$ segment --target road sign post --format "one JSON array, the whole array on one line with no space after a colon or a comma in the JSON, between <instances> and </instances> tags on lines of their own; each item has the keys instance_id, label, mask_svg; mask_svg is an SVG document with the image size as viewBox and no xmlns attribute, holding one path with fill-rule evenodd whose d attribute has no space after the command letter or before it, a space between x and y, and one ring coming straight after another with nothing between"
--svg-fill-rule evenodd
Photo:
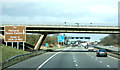
<instances>
[{"instance_id":1,"label":"road sign post","mask_svg":"<svg viewBox=\"0 0 120 70\"><path fill-rule=\"evenodd\" d=\"M19 42L17 42L17 49L19 49Z\"/></svg>"},{"instance_id":2,"label":"road sign post","mask_svg":"<svg viewBox=\"0 0 120 70\"><path fill-rule=\"evenodd\" d=\"M46 43L46 47L48 48L48 43Z\"/></svg>"},{"instance_id":3,"label":"road sign post","mask_svg":"<svg viewBox=\"0 0 120 70\"><path fill-rule=\"evenodd\" d=\"M5 30L4 35L5 35L4 39L5 37L4 41L6 42L6 46L7 46L7 42L12 42L12 48L13 46L13 42L17 42L17 49L19 49L19 42L25 42L26 40L26 27L24 26L16 25L18 26L8 25L10 26L5 26Z\"/></svg>"},{"instance_id":4,"label":"road sign post","mask_svg":"<svg viewBox=\"0 0 120 70\"><path fill-rule=\"evenodd\" d=\"M7 47L7 43L6 41L6 45Z\"/></svg>"},{"instance_id":5,"label":"road sign post","mask_svg":"<svg viewBox=\"0 0 120 70\"><path fill-rule=\"evenodd\" d=\"M13 47L13 41L12 43L12 49Z\"/></svg>"},{"instance_id":6,"label":"road sign post","mask_svg":"<svg viewBox=\"0 0 120 70\"><path fill-rule=\"evenodd\" d=\"M23 52L25 50L24 43L23 41Z\"/></svg>"}]
</instances>

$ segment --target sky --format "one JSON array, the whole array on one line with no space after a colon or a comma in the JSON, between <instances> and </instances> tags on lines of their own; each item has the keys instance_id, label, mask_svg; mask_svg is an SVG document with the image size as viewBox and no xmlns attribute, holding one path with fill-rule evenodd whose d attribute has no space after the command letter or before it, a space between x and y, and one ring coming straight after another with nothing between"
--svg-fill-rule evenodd
<instances>
[{"instance_id":1,"label":"sky","mask_svg":"<svg viewBox=\"0 0 120 70\"><path fill-rule=\"evenodd\" d=\"M59 25L64 25L64 22L66 22L66 25L77 25L74 23L80 23L80 25L92 25L90 24L91 22L93 26L94 25L99 26L97 25L108 26L117 26L118 24L118 4L119 0L23 0L2 0L2 24L40 24L38 25L42 24ZM109 34L105 34L98 36L96 39L98 40L103 37L108 35ZM93 39L98 35L92 34L90 35L94 38ZM78 35L76 34L70 34L73 35ZM85 35L87 35L86 33ZM89 37L89 34L88 35Z\"/></svg>"}]
</instances>

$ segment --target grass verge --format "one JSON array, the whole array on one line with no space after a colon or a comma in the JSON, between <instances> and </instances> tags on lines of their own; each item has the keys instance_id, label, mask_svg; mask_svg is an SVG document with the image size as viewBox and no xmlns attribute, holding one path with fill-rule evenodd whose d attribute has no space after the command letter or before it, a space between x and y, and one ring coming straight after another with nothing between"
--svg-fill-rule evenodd
<instances>
[{"instance_id":1,"label":"grass verge","mask_svg":"<svg viewBox=\"0 0 120 70\"><path fill-rule=\"evenodd\" d=\"M13 48L9 46L2 45L2 62L3 62L14 56L21 54L30 53L25 51L19 49L19 50L15 48Z\"/></svg>"}]
</instances>

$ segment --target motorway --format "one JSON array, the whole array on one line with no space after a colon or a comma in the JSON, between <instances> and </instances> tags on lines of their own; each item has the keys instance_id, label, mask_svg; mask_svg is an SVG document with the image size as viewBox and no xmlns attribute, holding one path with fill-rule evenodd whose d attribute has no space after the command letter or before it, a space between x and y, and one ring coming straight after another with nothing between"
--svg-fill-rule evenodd
<instances>
[{"instance_id":1,"label":"motorway","mask_svg":"<svg viewBox=\"0 0 120 70\"><path fill-rule=\"evenodd\" d=\"M86 49L85 49L82 47L69 47L62 49L57 49L60 50L64 51L71 50L73 51L71 52L48 52L41 55L36 56L28 59L12 66L7 69L13 69L15 70L16 68L20 68L20 69L21 70L21 68L28 68L32 70L47 69L51 69L52 67L52 70L57 68L57 69L62 68L59 70L64 69L66 70L67 69L69 70L73 68L73 69L84 70L88 70L88 68L91 68L91 70L96 70L96 68L99 68L99 70L106 70L106 68L108 69L109 67L109 70L111 69L112 70L119 70L115 68L118 68L118 61L119 59L112 57L108 55L108 57L96 57L96 52L83 52L88 50ZM80 52L74 52L76 51L82 51Z\"/></svg>"}]
</instances>

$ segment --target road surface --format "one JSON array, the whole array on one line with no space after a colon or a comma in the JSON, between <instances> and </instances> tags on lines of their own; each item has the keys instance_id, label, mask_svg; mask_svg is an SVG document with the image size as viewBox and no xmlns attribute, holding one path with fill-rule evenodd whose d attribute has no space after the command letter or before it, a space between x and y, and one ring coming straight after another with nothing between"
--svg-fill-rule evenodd
<instances>
[{"instance_id":1,"label":"road surface","mask_svg":"<svg viewBox=\"0 0 120 70\"><path fill-rule=\"evenodd\" d=\"M7 69L15 69L13 70L20 68L20 70L25 68L29 68L29 70L31 69L32 70L47 69L52 69L50 70L57 69L61 69L59 70L63 69L66 70L66 69L70 70L70 69L74 70L78 69L79 70L94 70L92 69L97 70L95 69L99 70L97 69L98 67L99 69L100 70L106 70L106 68L111 68L108 70L119 70L115 68L118 68L118 61L119 59L109 56L107 57L96 57L96 52L82 52L84 51L88 51L82 47L68 47L63 49L57 49L60 50L64 51L71 50L73 51L71 52L50 52L40 55L33 57L21 62L10 67ZM75 51L82 51L80 52L73 52Z\"/></svg>"}]
</instances>

